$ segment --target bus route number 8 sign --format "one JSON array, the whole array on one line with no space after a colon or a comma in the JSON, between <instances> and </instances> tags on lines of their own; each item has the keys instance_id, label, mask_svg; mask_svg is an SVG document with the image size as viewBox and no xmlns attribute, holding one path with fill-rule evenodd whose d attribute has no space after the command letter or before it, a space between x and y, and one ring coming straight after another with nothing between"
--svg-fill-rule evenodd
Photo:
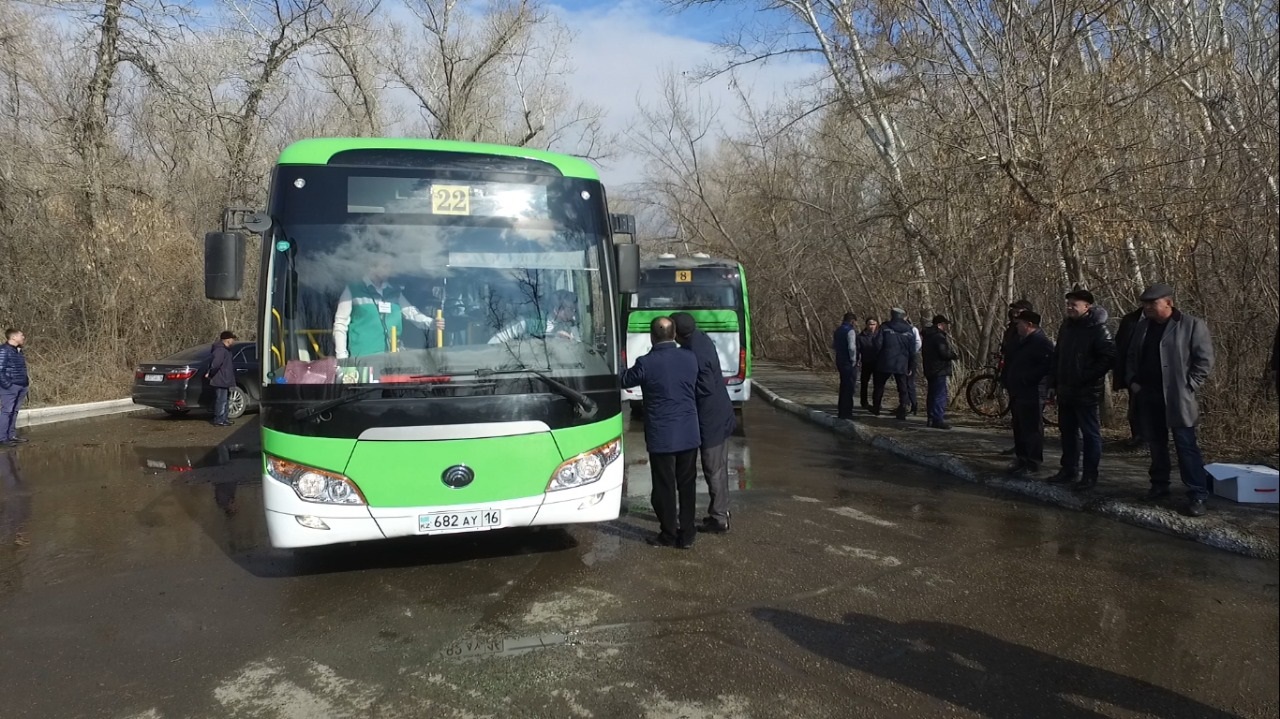
<instances>
[{"instance_id":1,"label":"bus route number 8 sign","mask_svg":"<svg viewBox=\"0 0 1280 719\"><path fill-rule=\"evenodd\" d=\"M692 272L689 270L677 270L675 273L675 281L679 283L687 283L692 281Z\"/></svg>"}]
</instances>

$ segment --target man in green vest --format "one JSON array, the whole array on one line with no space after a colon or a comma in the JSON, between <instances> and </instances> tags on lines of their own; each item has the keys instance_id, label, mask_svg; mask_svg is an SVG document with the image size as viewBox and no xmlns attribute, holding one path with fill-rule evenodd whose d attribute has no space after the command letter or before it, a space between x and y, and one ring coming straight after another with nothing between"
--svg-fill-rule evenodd
<instances>
[{"instance_id":1,"label":"man in green vest","mask_svg":"<svg viewBox=\"0 0 1280 719\"><path fill-rule=\"evenodd\" d=\"M369 272L362 281L348 284L340 297L333 324L333 336L338 360L395 351L404 345L403 321L407 320L425 331L444 329L444 320L432 318L419 310L406 299L401 288L389 284L386 279L390 274L390 262L385 257L374 261Z\"/></svg>"}]
</instances>

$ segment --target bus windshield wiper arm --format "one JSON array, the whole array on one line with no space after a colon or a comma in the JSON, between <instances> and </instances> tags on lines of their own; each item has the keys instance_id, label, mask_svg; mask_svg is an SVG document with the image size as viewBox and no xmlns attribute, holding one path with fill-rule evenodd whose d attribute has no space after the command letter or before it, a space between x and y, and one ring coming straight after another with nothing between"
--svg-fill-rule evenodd
<instances>
[{"instance_id":1,"label":"bus windshield wiper arm","mask_svg":"<svg viewBox=\"0 0 1280 719\"><path fill-rule=\"evenodd\" d=\"M598 409L597 405L591 398L536 369L525 367L519 368L489 369L476 369L476 375L482 377L505 374L522 374L527 373L536 376L555 392L571 401L581 409L581 415L587 418L593 417Z\"/></svg>"},{"instance_id":2,"label":"bus windshield wiper arm","mask_svg":"<svg viewBox=\"0 0 1280 719\"><path fill-rule=\"evenodd\" d=\"M363 399L370 395L381 391L440 386L438 380L430 382L423 382L403 383L399 382L382 384L359 388L348 394L322 403L318 405L298 408L293 414L294 418L298 420L305 420L340 406Z\"/></svg>"}]
</instances>

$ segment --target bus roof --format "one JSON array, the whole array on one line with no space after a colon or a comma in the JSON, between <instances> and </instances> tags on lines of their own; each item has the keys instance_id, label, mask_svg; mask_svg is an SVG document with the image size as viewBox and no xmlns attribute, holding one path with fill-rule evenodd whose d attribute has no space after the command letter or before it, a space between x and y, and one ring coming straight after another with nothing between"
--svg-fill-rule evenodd
<instances>
[{"instance_id":1,"label":"bus roof","mask_svg":"<svg viewBox=\"0 0 1280 719\"><path fill-rule=\"evenodd\" d=\"M553 166L566 177L599 181L599 175L595 167L585 160L573 156L528 148L490 144L443 140L408 138L311 138L292 143L281 152L278 161L279 165L326 165L336 153L351 150L412 150L478 154L529 159L544 162Z\"/></svg>"},{"instance_id":2,"label":"bus roof","mask_svg":"<svg viewBox=\"0 0 1280 719\"><path fill-rule=\"evenodd\" d=\"M643 260L640 267L644 270L657 269L685 269L708 268L718 268L737 269L741 265L735 260L711 257L694 257L685 256L673 258L660 258Z\"/></svg>"}]
</instances>

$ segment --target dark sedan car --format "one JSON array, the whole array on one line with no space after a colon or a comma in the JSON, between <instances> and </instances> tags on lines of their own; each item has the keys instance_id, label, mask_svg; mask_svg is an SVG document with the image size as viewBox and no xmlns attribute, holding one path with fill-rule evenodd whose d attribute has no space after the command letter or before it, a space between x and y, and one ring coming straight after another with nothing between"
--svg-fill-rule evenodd
<instances>
[{"instance_id":1,"label":"dark sedan car","mask_svg":"<svg viewBox=\"0 0 1280 719\"><path fill-rule=\"evenodd\" d=\"M214 402L214 389L206 383L205 374L210 366L212 343L190 348L156 362L140 364L136 369L132 397L135 404L162 409L172 415L184 415L196 408L212 410ZM237 382L237 386L231 389L228 400L228 418L235 419L257 405L260 373L257 346L255 342L236 342L231 348Z\"/></svg>"}]
</instances>

